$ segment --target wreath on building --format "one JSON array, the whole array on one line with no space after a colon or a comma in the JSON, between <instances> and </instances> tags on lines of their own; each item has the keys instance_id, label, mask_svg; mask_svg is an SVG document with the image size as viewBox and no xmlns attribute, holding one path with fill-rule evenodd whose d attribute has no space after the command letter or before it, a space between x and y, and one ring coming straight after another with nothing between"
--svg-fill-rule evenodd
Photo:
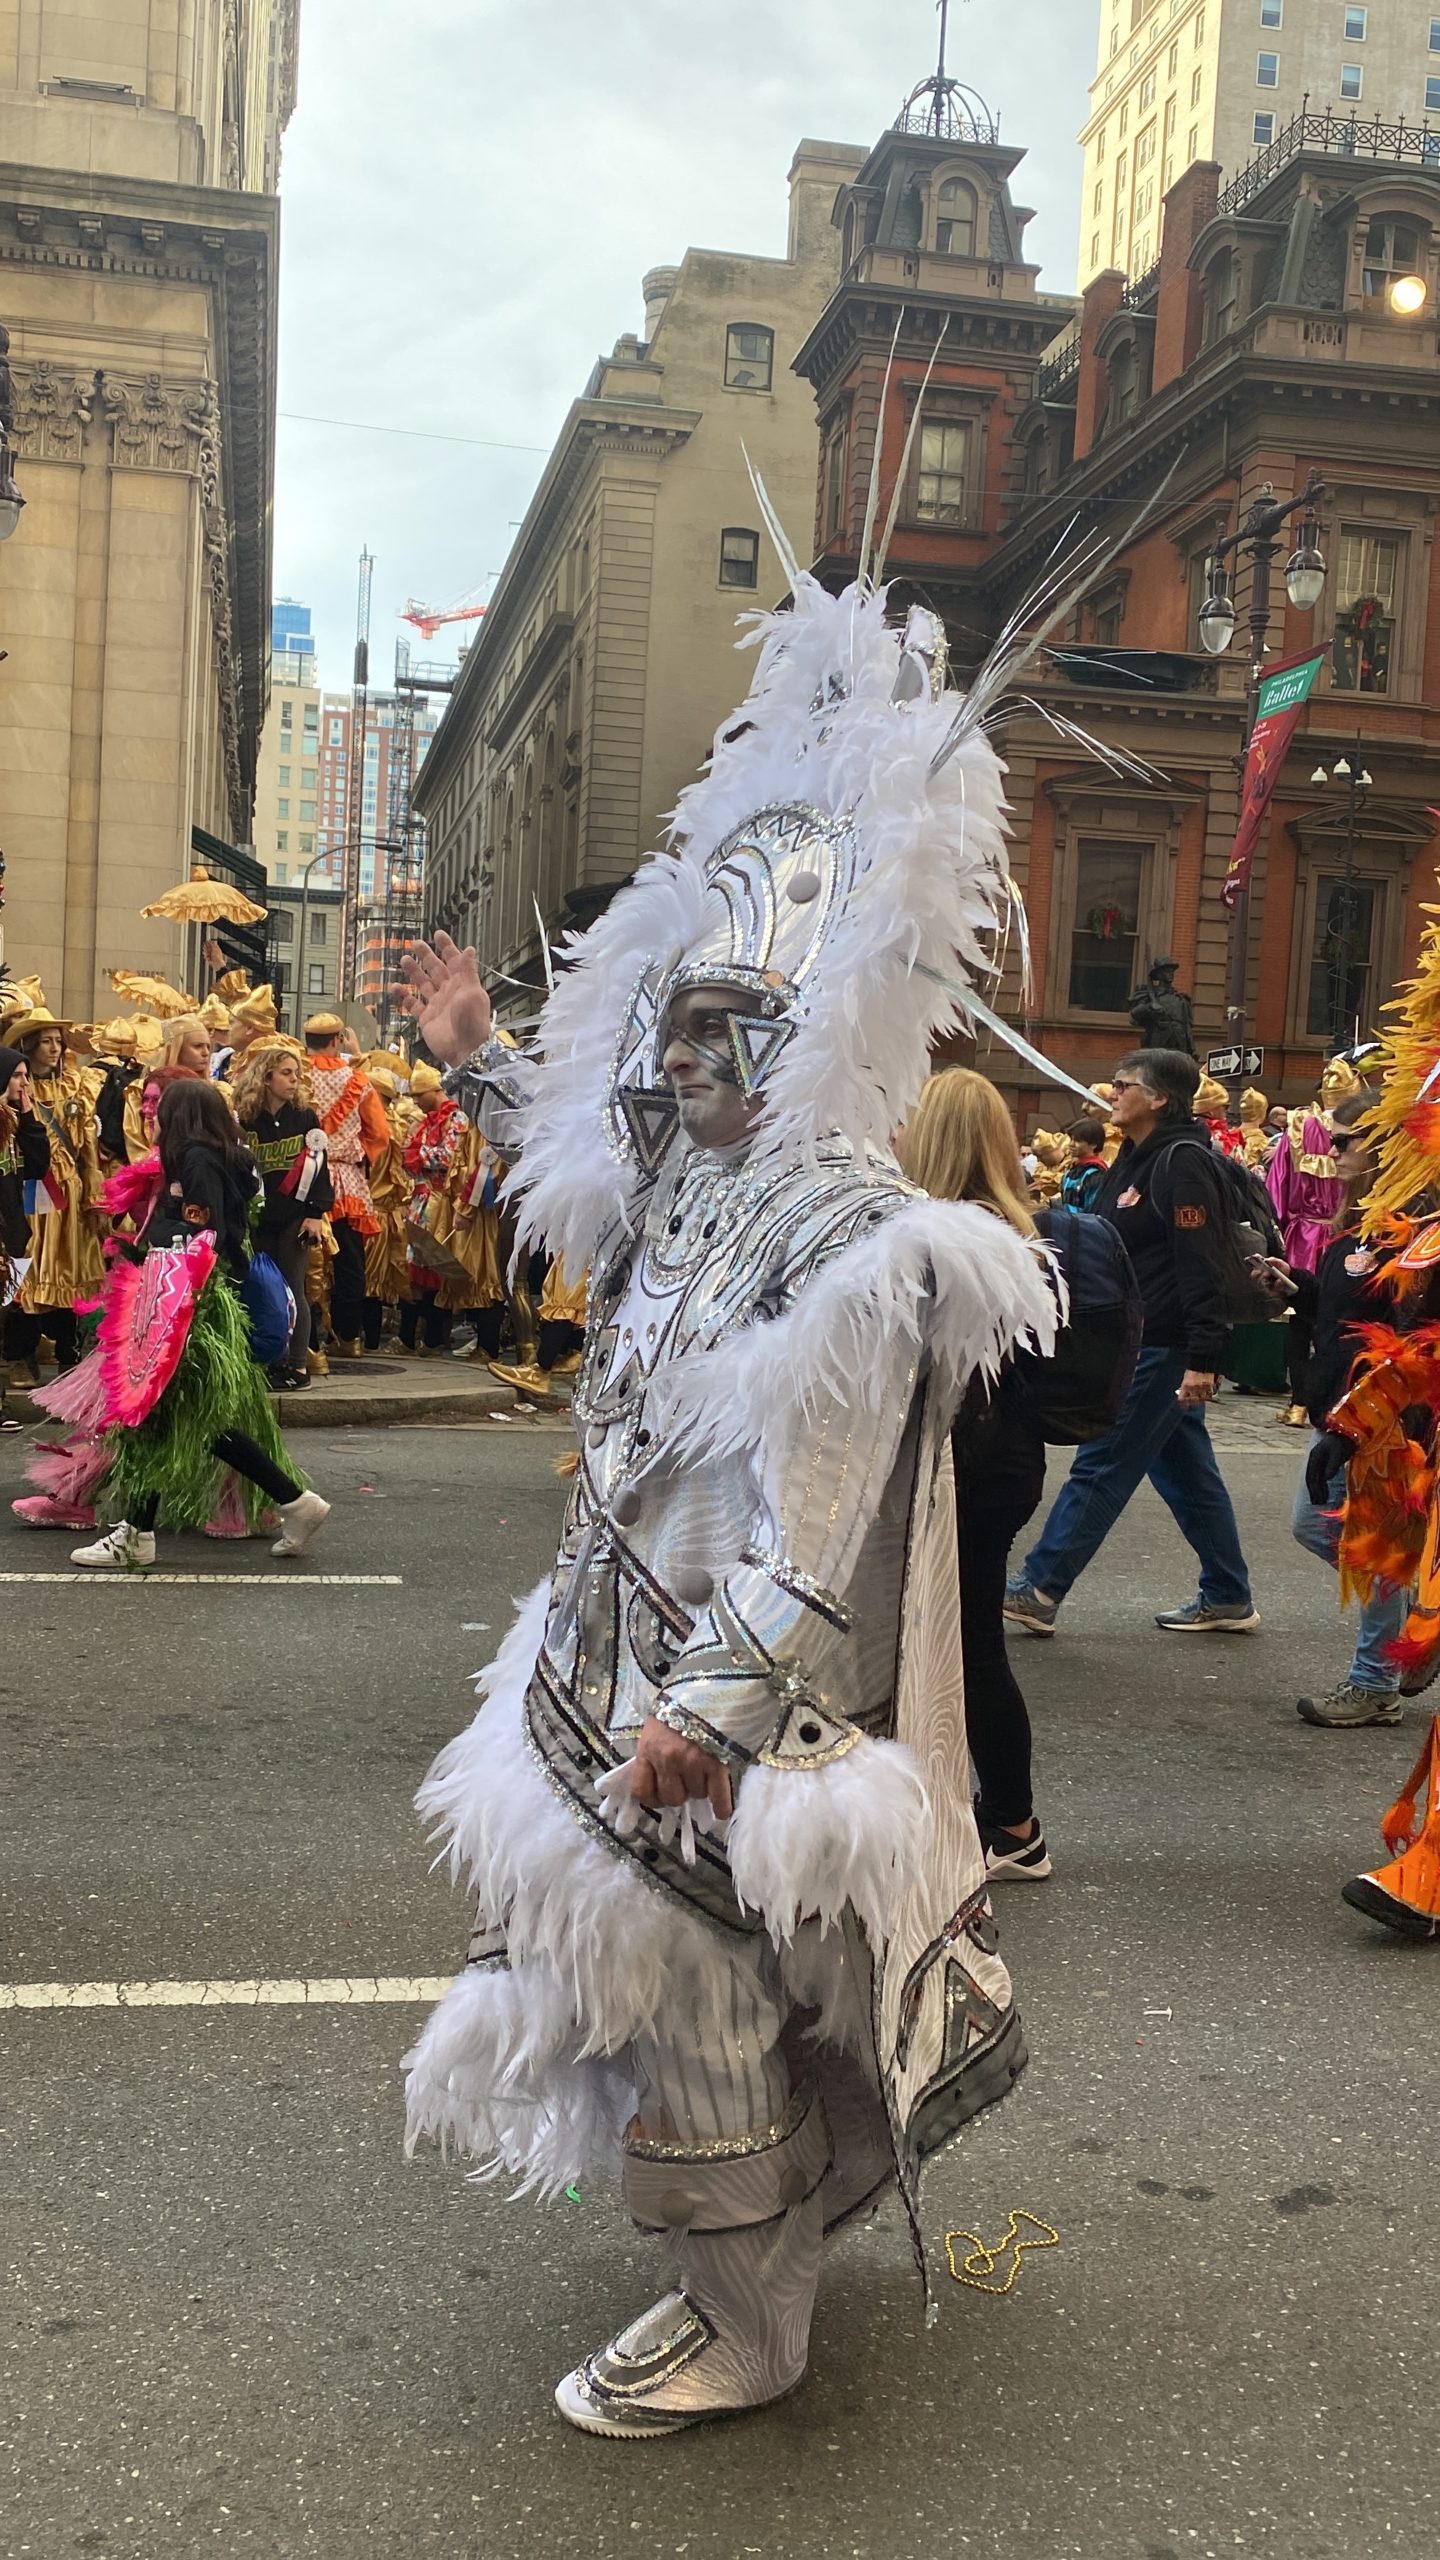
<instances>
[{"instance_id":1,"label":"wreath on building","mask_svg":"<svg viewBox=\"0 0 1440 2560\"><path fill-rule=\"evenodd\" d=\"M1390 618L1383 599L1370 593L1355 599L1336 617L1336 638L1344 650L1357 688L1365 690L1387 663L1390 638Z\"/></svg>"},{"instance_id":2,"label":"wreath on building","mask_svg":"<svg viewBox=\"0 0 1440 2560\"><path fill-rule=\"evenodd\" d=\"M1133 937L1136 930L1136 921L1127 917L1121 908L1113 904L1100 904L1091 909L1087 918L1087 929L1092 937L1102 943L1110 943Z\"/></svg>"}]
</instances>

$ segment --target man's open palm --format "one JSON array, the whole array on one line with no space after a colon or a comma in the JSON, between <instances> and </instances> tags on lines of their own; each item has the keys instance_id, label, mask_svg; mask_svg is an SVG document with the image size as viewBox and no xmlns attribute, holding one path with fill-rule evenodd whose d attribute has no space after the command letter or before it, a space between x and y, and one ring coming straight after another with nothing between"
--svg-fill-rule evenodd
<instances>
[{"instance_id":1,"label":"man's open palm","mask_svg":"<svg viewBox=\"0 0 1440 2560\"><path fill-rule=\"evenodd\" d=\"M491 1002L480 980L474 946L462 949L445 932L437 932L434 943L417 942L401 962L406 1004L432 1054L451 1066L459 1065L490 1036L493 1020Z\"/></svg>"}]
</instances>

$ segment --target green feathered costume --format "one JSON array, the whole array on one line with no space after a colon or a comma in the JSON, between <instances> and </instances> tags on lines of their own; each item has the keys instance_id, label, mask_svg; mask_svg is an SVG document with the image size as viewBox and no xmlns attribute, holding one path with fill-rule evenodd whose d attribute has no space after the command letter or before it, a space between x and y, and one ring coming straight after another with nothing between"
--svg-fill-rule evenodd
<instances>
[{"instance_id":1,"label":"green feathered costume","mask_svg":"<svg viewBox=\"0 0 1440 2560\"><path fill-rule=\"evenodd\" d=\"M107 1435L113 1455L96 1503L104 1518L133 1521L139 1507L158 1502L164 1527L176 1532L203 1530L217 1513L227 1470L211 1443L231 1430L247 1435L276 1467L305 1484L283 1443L263 1374L251 1355L249 1323L236 1289L217 1266L196 1301L186 1342L176 1373L145 1420L134 1427L116 1426ZM248 1526L253 1532L273 1498L246 1478L236 1478Z\"/></svg>"}]
</instances>

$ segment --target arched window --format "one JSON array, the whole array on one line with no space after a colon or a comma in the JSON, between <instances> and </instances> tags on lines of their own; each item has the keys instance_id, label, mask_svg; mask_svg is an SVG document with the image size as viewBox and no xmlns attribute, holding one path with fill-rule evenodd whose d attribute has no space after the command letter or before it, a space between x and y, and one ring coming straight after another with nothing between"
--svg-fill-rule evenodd
<instances>
[{"instance_id":1,"label":"arched window","mask_svg":"<svg viewBox=\"0 0 1440 2560\"><path fill-rule=\"evenodd\" d=\"M757 324L731 324L726 332L725 387L768 392L772 387L774 331Z\"/></svg>"},{"instance_id":2,"label":"arched window","mask_svg":"<svg viewBox=\"0 0 1440 2560\"><path fill-rule=\"evenodd\" d=\"M961 179L950 179L941 184L936 197L936 248L939 253L970 257L975 254L977 213L977 200L973 189Z\"/></svg>"}]
</instances>

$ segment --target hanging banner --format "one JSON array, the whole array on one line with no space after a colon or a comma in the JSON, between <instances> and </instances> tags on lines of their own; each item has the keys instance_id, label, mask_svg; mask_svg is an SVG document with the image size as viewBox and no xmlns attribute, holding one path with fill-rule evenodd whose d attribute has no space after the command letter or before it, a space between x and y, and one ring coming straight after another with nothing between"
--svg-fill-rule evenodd
<instances>
[{"instance_id":1,"label":"hanging banner","mask_svg":"<svg viewBox=\"0 0 1440 2560\"><path fill-rule=\"evenodd\" d=\"M1272 665L1262 677L1258 691L1256 717L1247 754L1239 822L1221 895L1223 905L1231 909L1248 886L1262 820L1269 805L1299 719L1325 658L1323 652Z\"/></svg>"}]
</instances>

